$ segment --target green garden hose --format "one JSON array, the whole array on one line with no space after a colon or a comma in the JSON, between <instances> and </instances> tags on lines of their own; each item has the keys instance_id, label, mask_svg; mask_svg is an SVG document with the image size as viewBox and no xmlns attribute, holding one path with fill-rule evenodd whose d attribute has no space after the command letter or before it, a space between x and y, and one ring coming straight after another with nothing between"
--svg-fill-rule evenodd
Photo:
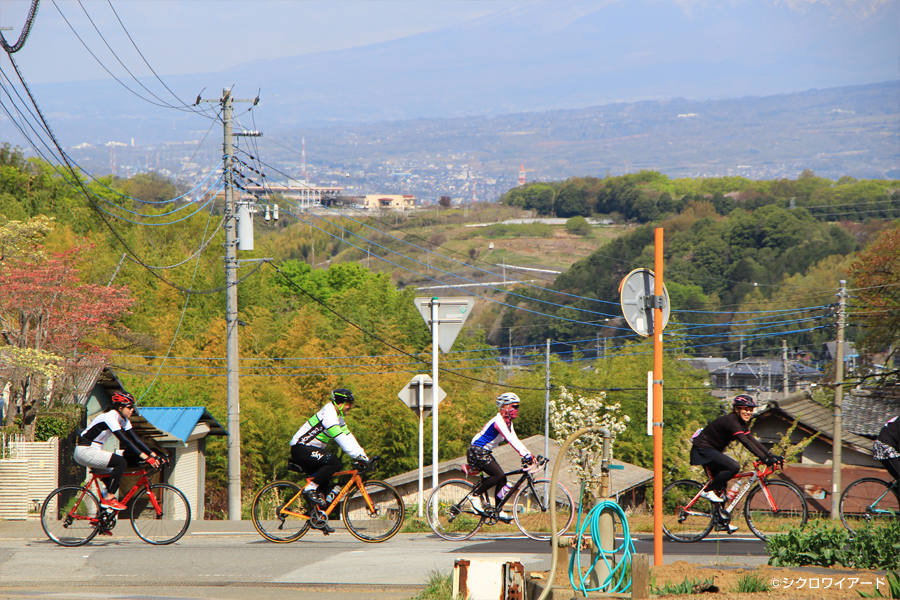
<instances>
[{"instance_id":1,"label":"green garden hose","mask_svg":"<svg viewBox=\"0 0 900 600\"><path fill-rule=\"evenodd\" d=\"M583 485L582 496L579 506L578 522L575 541L569 564L569 579L573 589L585 595L589 592L601 591L607 593L626 593L631 587L630 565L634 547L630 534L630 530L625 513L617 503L609 500L602 501L593 507L583 522L581 520L581 507L583 503ZM583 576L580 571L580 550L584 534L587 530L595 544L599 544L600 536L599 525L601 514L605 510L611 510L622 524L623 544L610 550L597 547L598 553ZM588 588L585 583L602 557L609 575L598 587ZM614 568L610 559L620 551L624 553ZM577 587L575 580L575 571L579 579ZM612 581L617 577L614 585Z\"/></svg>"}]
</instances>

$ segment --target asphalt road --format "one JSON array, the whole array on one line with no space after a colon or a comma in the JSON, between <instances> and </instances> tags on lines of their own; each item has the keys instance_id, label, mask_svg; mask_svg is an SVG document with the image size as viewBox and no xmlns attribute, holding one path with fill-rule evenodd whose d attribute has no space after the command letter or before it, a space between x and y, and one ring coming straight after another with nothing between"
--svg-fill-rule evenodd
<instances>
[{"instance_id":1,"label":"asphalt road","mask_svg":"<svg viewBox=\"0 0 900 600\"><path fill-rule=\"evenodd\" d=\"M456 559L518 559L528 572L549 569L551 558L549 544L520 537L479 537L460 543L447 542L429 533L400 534L380 545L360 542L341 529L327 537L314 530L295 543L276 544L263 540L248 522L195 522L182 540L170 546L150 546L134 536L126 523L121 523L111 538L98 538L83 547L63 548L48 540L36 522L0 522L0 598L19 599L47 598L56 600L120 598L213 599L276 598L342 600L407 600L420 592L432 571L451 573ZM694 544L664 543L664 563L680 560L704 564L760 564L766 562L763 543L752 537L708 539ZM636 552L653 554L652 537L636 540Z\"/></svg>"}]
</instances>

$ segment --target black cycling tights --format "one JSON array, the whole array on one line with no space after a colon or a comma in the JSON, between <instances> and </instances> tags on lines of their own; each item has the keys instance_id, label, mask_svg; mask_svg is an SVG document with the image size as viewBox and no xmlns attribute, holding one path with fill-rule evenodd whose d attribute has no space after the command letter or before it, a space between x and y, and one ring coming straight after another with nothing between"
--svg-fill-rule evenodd
<instances>
[{"instance_id":1,"label":"black cycling tights","mask_svg":"<svg viewBox=\"0 0 900 600\"><path fill-rule=\"evenodd\" d=\"M107 466L111 471L110 477L106 485L107 493L113 497L118 490L121 479L127 467L132 466L136 466L140 464L140 455L129 449L125 448L122 455L113 454Z\"/></svg>"},{"instance_id":2,"label":"black cycling tights","mask_svg":"<svg viewBox=\"0 0 900 600\"><path fill-rule=\"evenodd\" d=\"M482 495L493 486L495 489L495 494L499 492L502 487L507 484L507 478L503 470L495 458L491 457L490 461L480 468L488 475L473 491L473 495ZM496 504L496 497L494 502Z\"/></svg>"},{"instance_id":3,"label":"black cycling tights","mask_svg":"<svg viewBox=\"0 0 900 600\"><path fill-rule=\"evenodd\" d=\"M740 465L734 459L723 453L719 453L710 461L704 465L712 476L712 480L707 489L719 492L724 492L727 486L728 481L734 477L740 471Z\"/></svg>"}]
</instances>

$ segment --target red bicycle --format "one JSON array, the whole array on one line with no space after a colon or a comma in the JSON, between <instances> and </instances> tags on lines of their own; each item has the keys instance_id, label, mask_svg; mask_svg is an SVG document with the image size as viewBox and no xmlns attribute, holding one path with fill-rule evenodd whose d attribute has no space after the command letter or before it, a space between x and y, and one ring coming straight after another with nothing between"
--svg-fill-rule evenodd
<instances>
[{"instance_id":1,"label":"red bicycle","mask_svg":"<svg viewBox=\"0 0 900 600\"><path fill-rule=\"evenodd\" d=\"M699 495L711 481L704 484L691 480L679 480L668 485L663 491L663 530L668 537L679 542L695 542L707 536L715 527L717 531L727 531L733 511L746 495L743 507L744 517L751 531L763 541L770 535L784 532L804 526L808 518L808 506L802 491L795 485L785 480L769 480L768 477L784 466L782 461L771 467L757 461L753 463L754 470L739 473L733 478L746 480L741 487L722 504L714 503ZM707 468L707 474L712 478Z\"/></svg>"},{"instance_id":2,"label":"red bicycle","mask_svg":"<svg viewBox=\"0 0 900 600\"><path fill-rule=\"evenodd\" d=\"M97 535L111 532L117 522L119 512L102 506L98 498L102 497L100 480L108 478L110 473L91 469L91 479L84 485L68 485L57 488L45 499L41 508L41 523L44 531L51 540L63 546L79 546L87 543ZM125 506L134 531L145 542L156 545L170 544L181 538L187 530L191 520L191 508L184 494L175 487L164 483L150 483L150 477L159 471L160 467L149 468L143 467L138 470L124 473L124 477L135 476L139 479L121 501Z\"/></svg>"}]
</instances>

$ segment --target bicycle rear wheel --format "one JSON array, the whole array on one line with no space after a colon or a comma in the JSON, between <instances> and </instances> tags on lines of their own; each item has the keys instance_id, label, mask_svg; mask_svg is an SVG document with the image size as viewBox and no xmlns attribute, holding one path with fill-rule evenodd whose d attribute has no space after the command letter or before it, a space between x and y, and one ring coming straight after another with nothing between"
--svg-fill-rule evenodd
<instances>
[{"instance_id":1,"label":"bicycle rear wheel","mask_svg":"<svg viewBox=\"0 0 900 600\"><path fill-rule=\"evenodd\" d=\"M744 506L744 516L751 531L758 537L764 541L771 535L782 533L801 528L806 524L808 517L808 506L799 488L789 482L778 480L766 481L766 486L772 498L771 505L761 485L757 484L748 493Z\"/></svg>"},{"instance_id":2,"label":"bicycle rear wheel","mask_svg":"<svg viewBox=\"0 0 900 600\"><path fill-rule=\"evenodd\" d=\"M146 542L155 545L166 545L176 542L187 532L191 518L191 508L184 494L176 488L168 484L152 484L149 490L145 487L131 501L129 511L132 526L136 534Z\"/></svg>"},{"instance_id":3,"label":"bicycle rear wheel","mask_svg":"<svg viewBox=\"0 0 900 600\"><path fill-rule=\"evenodd\" d=\"M688 504L698 495L702 488L700 483L690 480L679 480L668 485L663 491L662 497L663 505L663 531L669 538L679 542L694 542L704 538L712 530L714 523L714 512L715 508L712 502L704 498L699 498L687 508Z\"/></svg>"},{"instance_id":4,"label":"bicycle rear wheel","mask_svg":"<svg viewBox=\"0 0 900 600\"><path fill-rule=\"evenodd\" d=\"M451 479L440 484L431 494L426 504L426 515L427 521L432 530L441 538L453 541L468 539L477 533L481 527L483 522L481 516L475 512L469 501L469 496L474 487L469 481L458 479Z\"/></svg>"},{"instance_id":5,"label":"bicycle rear wheel","mask_svg":"<svg viewBox=\"0 0 900 600\"><path fill-rule=\"evenodd\" d=\"M59 487L50 493L44 501L41 511L41 524L44 531L51 540L63 546L79 546L85 544L97 535L100 510L99 502L92 492L84 487L73 485Z\"/></svg>"},{"instance_id":6,"label":"bicycle rear wheel","mask_svg":"<svg viewBox=\"0 0 900 600\"><path fill-rule=\"evenodd\" d=\"M537 540L549 540L551 536L551 521L549 505L550 480L533 480L533 486L525 485L518 490L513 502L513 517L518 527L527 537ZM555 497L556 523L557 533L561 536L573 522L575 514L574 503L571 495L563 484L557 482Z\"/></svg>"},{"instance_id":7,"label":"bicycle rear wheel","mask_svg":"<svg viewBox=\"0 0 900 600\"><path fill-rule=\"evenodd\" d=\"M353 536L365 542L380 542L390 539L400 530L405 518L405 507L402 499L396 489L383 481L369 480L362 484L371 503L371 507L358 486L354 486L343 502L341 515L347 529Z\"/></svg>"},{"instance_id":8,"label":"bicycle rear wheel","mask_svg":"<svg viewBox=\"0 0 900 600\"><path fill-rule=\"evenodd\" d=\"M288 507L288 503L300 493L301 489L298 485L287 481L275 481L263 487L255 496L252 507L252 521L258 533L267 540L278 543L284 543L291 542L300 538L308 531L310 524L308 519L280 512L281 508L288 508L294 512L303 512L302 500L298 498Z\"/></svg>"},{"instance_id":9,"label":"bicycle rear wheel","mask_svg":"<svg viewBox=\"0 0 900 600\"><path fill-rule=\"evenodd\" d=\"M876 528L882 527L891 523L900 518L900 502L897 484L890 484L876 478L863 478L853 482L845 489L840 498L839 509L840 516L843 524L851 533L865 526Z\"/></svg>"}]
</instances>

